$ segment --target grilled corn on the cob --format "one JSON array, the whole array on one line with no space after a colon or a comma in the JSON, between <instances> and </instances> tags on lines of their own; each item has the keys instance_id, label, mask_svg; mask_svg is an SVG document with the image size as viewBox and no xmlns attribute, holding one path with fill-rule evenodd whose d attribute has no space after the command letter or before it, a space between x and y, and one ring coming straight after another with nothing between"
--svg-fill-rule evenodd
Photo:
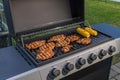
<instances>
[{"instance_id":1,"label":"grilled corn on the cob","mask_svg":"<svg viewBox=\"0 0 120 80\"><path fill-rule=\"evenodd\" d=\"M97 34L99 33L95 30L91 28L87 27L83 28L86 29L84 30L90 33L90 35L95 36L99 35Z\"/></svg>"},{"instance_id":2,"label":"grilled corn on the cob","mask_svg":"<svg viewBox=\"0 0 120 80\"><path fill-rule=\"evenodd\" d=\"M76 29L77 32L84 37L88 38L89 36L90 38L90 33L79 27Z\"/></svg>"}]
</instances>

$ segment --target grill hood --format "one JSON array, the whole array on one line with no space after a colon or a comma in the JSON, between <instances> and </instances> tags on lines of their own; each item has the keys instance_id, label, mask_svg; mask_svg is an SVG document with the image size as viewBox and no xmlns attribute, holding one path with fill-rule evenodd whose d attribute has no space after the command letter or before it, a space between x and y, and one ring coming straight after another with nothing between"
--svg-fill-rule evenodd
<instances>
[{"instance_id":1,"label":"grill hood","mask_svg":"<svg viewBox=\"0 0 120 80\"><path fill-rule=\"evenodd\" d=\"M42 26L48 23L52 24L52 23L57 21L66 20L72 18L80 17L81 20L84 20L84 0L3 0L5 11L6 16L9 29L10 33L12 36L16 36L16 34L27 31L35 29L39 30L37 29L41 30L40 28L44 27Z\"/></svg>"}]
</instances>

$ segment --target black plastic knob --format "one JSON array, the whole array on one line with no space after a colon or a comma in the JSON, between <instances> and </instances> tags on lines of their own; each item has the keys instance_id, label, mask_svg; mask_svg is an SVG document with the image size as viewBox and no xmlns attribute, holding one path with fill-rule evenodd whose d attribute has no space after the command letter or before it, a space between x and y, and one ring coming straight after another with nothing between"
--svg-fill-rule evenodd
<instances>
[{"instance_id":1,"label":"black plastic knob","mask_svg":"<svg viewBox=\"0 0 120 80\"><path fill-rule=\"evenodd\" d=\"M86 64L86 60L82 58L81 57L78 61L78 64L82 65Z\"/></svg>"},{"instance_id":2,"label":"black plastic knob","mask_svg":"<svg viewBox=\"0 0 120 80\"><path fill-rule=\"evenodd\" d=\"M93 53L91 53L88 59L88 63L90 64L97 59L97 55Z\"/></svg>"},{"instance_id":3,"label":"black plastic knob","mask_svg":"<svg viewBox=\"0 0 120 80\"><path fill-rule=\"evenodd\" d=\"M109 54L112 55L114 51L115 52L116 51L116 47L112 46L110 46L108 52L109 50Z\"/></svg>"},{"instance_id":4,"label":"black plastic knob","mask_svg":"<svg viewBox=\"0 0 120 80\"><path fill-rule=\"evenodd\" d=\"M85 63L86 65L86 60L82 58L78 59L78 61L76 63L76 69L80 69Z\"/></svg>"},{"instance_id":5,"label":"black plastic knob","mask_svg":"<svg viewBox=\"0 0 120 80\"><path fill-rule=\"evenodd\" d=\"M101 59L105 56L107 55L107 51L103 49L101 51L100 49L99 56L100 60Z\"/></svg>"},{"instance_id":6,"label":"black plastic knob","mask_svg":"<svg viewBox=\"0 0 120 80\"><path fill-rule=\"evenodd\" d=\"M70 63L67 63L65 67L66 67L66 69L70 71L74 69L74 65Z\"/></svg>"},{"instance_id":7,"label":"black plastic knob","mask_svg":"<svg viewBox=\"0 0 120 80\"><path fill-rule=\"evenodd\" d=\"M93 61L97 59L97 55L93 53L91 55L90 53L89 59Z\"/></svg>"},{"instance_id":8,"label":"black plastic knob","mask_svg":"<svg viewBox=\"0 0 120 80\"><path fill-rule=\"evenodd\" d=\"M74 69L74 64L68 63L64 66L63 71L63 75L65 75L69 72Z\"/></svg>"},{"instance_id":9,"label":"black plastic knob","mask_svg":"<svg viewBox=\"0 0 120 80\"><path fill-rule=\"evenodd\" d=\"M52 80L53 79L59 76L60 74L60 70L59 70L55 68L51 70L49 74L49 76Z\"/></svg>"}]
</instances>

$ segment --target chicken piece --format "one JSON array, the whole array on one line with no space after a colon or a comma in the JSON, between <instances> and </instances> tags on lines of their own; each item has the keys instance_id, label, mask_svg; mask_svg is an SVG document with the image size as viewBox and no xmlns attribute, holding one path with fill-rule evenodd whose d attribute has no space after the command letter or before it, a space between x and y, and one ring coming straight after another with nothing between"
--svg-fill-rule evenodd
<instances>
[{"instance_id":1,"label":"chicken piece","mask_svg":"<svg viewBox=\"0 0 120 80\"><path fill-rule=\"evenodd\" d=\"M44 40L39 40L41 41L36 41L25 45L27 49L28 48L30 50L36 49L45 44L47 42Z\"/></svg>"},{"instance_id":2,"label":"chicken piece","mask_svg":"<svg viewBox=\"0 0 120 80\"><path fill-rule=\"evenodd\" d=\"M48 58L52 57L54 54L54 53L51 49L48 49L40 51L41 55L42 54L50 56Z\"/></svg>"},{"instance_id":3,"label":"chicken piece","mask_svg":"<svg viewBox=\"0 0 120 80\"><path fill-rule=\"evenodd\" d=\"M91 38L83 38L76 41L76 42L80 44L87 45L91 43L92 42Z\"/></svg>"},{"instance_id":4,"label":"chicken piece","mask_svg":"<svg viewBox=\"0 0 120 80\"><path fill-rule=\"evenodd\" d=\"M51 42L47 43L39 48L40 50L40 51L48 49L53 50L55 47L55 43L54 42Z\"/></svg>"},{"instance_id":5,"label":"chicken piece","mask_svg":"<svg viewBox=\"0 0 120 80\"><path fill-rule=\"evenodd\" d=\"M48 42L52 42L52 41L56 42L64 40L66 37L64 34L59 34L61 35L57 35L52 37L48 40Z\"/></svg>"},{"instance_id":6,"label":"chicken piece","mask_svg":"<svg viewBox=\"0 0 120 80\"><path fill-rule=\"evenodd\" d=\"M72 45L67 45L63 47L62 50L62 51L66 53L69 52L72 47Z\"/></svg>"},{"instance_id":7,"label":"chicken piece","mask_svg":"<svg viewBox=\"0 0 120 80\"><path fill-rule=\"evenodd\" d=\"M42 58L39 53L36 55L36 59L41 60Z\"/></svg>"},{"instance_id":8,"label":"chicken piece","mask_svg":"<svg viewBox=\"0 0 120 80\"><path fill-rule=\"evenodd\" d=\"M68 38L66 38L65 41L67 41L68 44L70 44L71 40Z\"/></svg>"},{"instance_id":9,"label":"chicken piece","mask_svg":"<svg viewBox=\"0 0 120 80\"><path fill-rule=\"evenodd\" d=\"M73 42L78 40L79 38L79 36L73 35L69 35L71 36L66 37L70 39L70 42Z\"/></svg>"},{"instance_id":10,"label":"chicken piece","mask_svg":"<svg viewBox=\"0 0 120 80\"><path fill-rule=\"evenodd\" d=\"M33 48L28 44L25 45L27 49L31 50Z\"/></svg>"},{"instance_id":11,"label":"chicken piece","mask_svg":"<svg viewBox=\"0 0 120 80\"><path fill-rule=\"evenodd\" d=\"M52 50L48 49L47 49L43 51L41 51L36 55L36 59L41 60L46 60L52 58L54 56L54 52Z\"/></svg>"},{"instance_id":12,"label":"chicken piece","mask_svg":"<svg viewBox=\"0 0 120 80\"><path fill-rule=\"evenodd\" d=\"M45 44L46 42L46 40L40 40L36 42L39 44L37 44L39 47Z\"/></svg>"},{"instance_id":13,"label":"chicken piece","mask_svg":"<svg viewBox=\"0 0 120 80\"><path fill-rule=\"evenodd\" d=\"M70 40L69 39L65 39L65 40L57 42L56 45L56 47L63 47L70 44Z\"/></svg>"},{"instance_id":14,"label":"chicken piece","mask_svg":"<svg viewBox=\"0 0 120 80\"><path fill-rule=\"evenodd\" d=\"M36 59L41 60L46 60L46 57L42 54L37 54Z\"/></svg>"},{"instance_id":15,"label":"chicken piece","mask_svg":"<svg viewBox=\"0 0 120 80\"><path fill-rule=\"evenodd\" d=\"M84 38L86 39L82 39L82 44L87 45L91 43L92 42L91 38Z\"/></svg>"},{"instance_id":16,"label":"chicken piece","mask_svg":"<svg viewBox=\"0 0 120 80\"><path fill-rule=\"evenodd\" d=\"M37 49L38 48L37 45L33 44L35 43L31 43L27 46L25 47L29 47L30 50Z\"/></svg>"},{"instance_id":17,"label":"chicken piece","mask_svg":"<svg viewBox=\"0 0 120 80\"><path fill-rule=\"evenodd\" d=\"M54 42L50 42L45 45L52 50L55 48L55 43Z\"/></svg>"},{"instance_id":18,"label":"chicken piece","mask_svg":"<svg viewBox=\"0 0 120 80\"><path fill-rule=\"evenodd\" d=\"M82 43L82 39L80 39L76 41L77 43L81 44Z\"/></svg>"},{"instance_id":19,"label":"chicken piece","mask_svg":"<svg viewBox=\"0 0 120 80\"><path fill-rule=\"evenodd\" d=\"M46 51L46 49L50 49L45 45L42 46L38 49L41 51Z\"/></svg>"}]
</instances>

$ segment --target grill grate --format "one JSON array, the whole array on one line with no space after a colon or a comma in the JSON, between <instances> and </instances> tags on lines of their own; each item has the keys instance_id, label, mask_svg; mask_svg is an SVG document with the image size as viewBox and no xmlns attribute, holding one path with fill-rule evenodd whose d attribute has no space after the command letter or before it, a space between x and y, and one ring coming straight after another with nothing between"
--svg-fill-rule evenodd
<instances>
[{"instance_id":1,"label":"grill grate","mask_svg":"<svg viewBox=\"0 0 120 80\"><path fill-rule=\"evenodd\" d=\"M71 43L72 47L73 46L71 50L69 51L71 52L65 53L61 51L61 48L55 48L54 51L55 54L54 57L53 57L50 59L43 61L38 60L36 59L36 55L38 52L38 50L33 51L29 51L28 49L21 47L21 51L22 49L28 56L25 57L29 57L36 66L40 66L47 63L52 62L59 59L63 58L72 54L76 54L74 53L79 52L92 47L104 42L105 42L112 39L111 37L107 35L100 32L97 33L99 33L97 37L95 37L91 36L92 41L91 44L87 45L84 45L78 44L75 42ZM58 33L45 36L44 36L37 38L36 38L32 40L26 40L25 43L27 43L37 40L41 40L45 39L46 40L50 38L52 36L60 34L63 34L67 36L71 35L75 35L74 34L80 37L83 37L78 34L77 33L75 30L76 29L69 29L71 30L61 31L63 32L58 32Z\"/></svg>"}]
</instances>

